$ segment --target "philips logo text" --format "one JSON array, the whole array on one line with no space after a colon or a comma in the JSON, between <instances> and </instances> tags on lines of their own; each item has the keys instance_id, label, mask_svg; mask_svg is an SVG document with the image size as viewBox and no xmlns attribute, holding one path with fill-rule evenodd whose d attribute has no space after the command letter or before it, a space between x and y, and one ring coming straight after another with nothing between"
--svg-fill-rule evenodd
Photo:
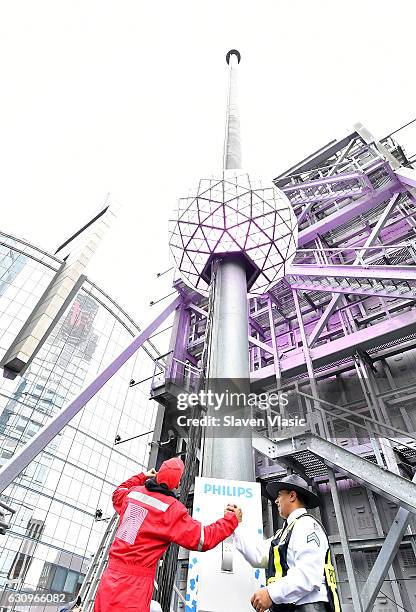
<instances>
[{"instance_id":1,"label":"philips logo text","mask_svg":"<svg viewBox=\"0 0 416 612\"><path fill-rule=\"evenodd\" d=\"M242 487L226 485L213 485L206 483L204 486L204 494L219 495L233 497L244 497L249 499L253 497L253 492L252 488L247 487Z\"/></svg>"}]
</instances>

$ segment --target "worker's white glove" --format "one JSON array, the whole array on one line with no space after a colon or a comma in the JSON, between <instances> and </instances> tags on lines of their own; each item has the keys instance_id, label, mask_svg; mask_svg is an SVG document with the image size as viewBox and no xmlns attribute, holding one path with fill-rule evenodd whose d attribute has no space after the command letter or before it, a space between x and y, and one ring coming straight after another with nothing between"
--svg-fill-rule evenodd
<instances>
[{"instance_id":1,"label":"worker's white glove","mask_svg":"<svg viewBox=\"0 0 416 612\"><path fill-rule=\"evenodd\" d=\"M147 478L151 478L156 476L157 475L157 471L153 468L152 469L144 473Z\"/></svg>"},{"instance_id":2,"label":"worker's white glove","mask_svg":"<svg viewBox=\"0 0 416 612\"><path fill-rule=\"evenodd\" d=\"M225 507L224 514L228 512L234 512L237 517L239 523L243 522L242 521L243 516L242 509L239 507L233 504L229 504Z\"/></svg>"}]
</instances>

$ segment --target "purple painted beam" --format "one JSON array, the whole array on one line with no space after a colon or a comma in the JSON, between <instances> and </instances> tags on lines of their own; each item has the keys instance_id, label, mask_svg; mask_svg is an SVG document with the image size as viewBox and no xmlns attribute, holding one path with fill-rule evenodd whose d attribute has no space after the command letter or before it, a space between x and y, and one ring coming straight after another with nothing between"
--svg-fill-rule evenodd
<instances>
[{"instance_id":1,"label":"purple painted beam","mask_svg":"<svg viewBox=\"0 0 416 612\"><path fill-rule=\"evenodd\" d=\"M165 372L165 378L170 379L181 378L184 374L184 364L185 363L188 355L187 350L190 322L190 311L186 306L188 305L183 301L180 308L176 310L171 336L171 340L169 348L170 354L167 361L167 366Z\"/></svg>"},{"instance_id":2,"label":"purple painted beam","mask_svg":"<svg viewBox=\"0 0 416 612\"><path fill-rule=\"evenodd\" d=\"M299 182L293 185L284 186L282 190L288 197L295 209L306 203L311 203L338 200L346 197L364 195L374 191L372 184L366 175L362 173L344 173L304 182ZM336 190L331 189L332 184L336 186ZM326 187L326 192L321 189Z\"/></svg>"},{"instance_id":3,"label":"purple painted beam","mask_svg":"<svg viewBox=\"0 0 416 612\"><path fill-rule=\"evenodd\" d=\"M254 320L250 315L249 318L249 326L253 328L254 330L258 332L263 339L265 338L265 332L258 322Z\"/></svg>"},{"instance_id":4,"label":"purple painted beam","mask_svg":"<svg viewBox=\"0 0 416 612\"><path fill-rule=\"evenodd\" d=\"M338 211L329 215L316 223L300 231L298 237L298 247L310 242L318 236L322 235L333 229L337 228L342 225L377 206L389 198L395 193L403 189L403 186L398 182L392 182L375 191L374 193L359 199L347 205Z\"/></svg>"},{"instance_id":5,"label":"purple painted beam","mask_svg":"<svg viewBox=\"0 0 416 612\"><path fill-rule=\"evenodd\" d=\"M351 356L359 348L367 350L411 334L416 332L416 311L413 310L391 318L341 338L331 341L310 349L310 354L315 369ZM286 377L297 375L306 371L306 365L301 349L294 349L290 355L281 359L280 363L282 375ZM274 376L274 368L272 365L251 372L251 380L255 387L257 381L261 381L261 387L269 382L273 384Z\"/></svg>"},{"instance_id":6,"label":"purple painted beam","mask_svg":"<svg viewBox=\"0 0 416 612\"><path fill-rule=\"evenodd\" d=\"M310 211L313 205L313 202L309 202L302 211L298 217L298 221L299 227Z\"/></svg>"},{"instance_id":7,"label":"purple painted beam","mask_svg":"<svg viewBox=\"0 0 416 612\"><path fill-rule=\"evenodd\" d=\"M361 173L342 173L325 177L311 181L299 182L294 185L288 185L281 188L286 194L295 191L314 187L323 186L334 183L335 184L343 182L343 181L356 179L359 183L366 182L366 188L367 190L371 188L371 184L372 183L368 184L363 177L367 176L360 172Z\"/></svg>"},{"instance_id":8,"label":"purple painted beam","mask_svg":"<svg viewBox=\"0 0 416 612\"><path fill-rule=\"evenodd\" d=\"M0 471L0 493L4 491L24 469L51 441L87 403L94 396L143 344L160 325L182 302L182 297L178 295L165 309L160 315L137 336L133 340L121 354L114 360L67 406L60 411L24 446L6 463Z\"/></svg>"},{"instance_id":9,"label":"purple painted beam","mask_svg":"<svg viewBox=\"0 0 416 612\"><path fill-rule=\"evenodd\" d=\"M292 276L342 279L348 278L351 279L371 279L388 280L405 281L407 280L416 281L416 265L412 266L383 266L361 265L328 265L308 264L304 265L294 264L287 271L287 278Z\"/></svg>"},{"instance_id":10,"label":"purple painted beam","mask_svg":"<svg viewBox=\"0 0 416 612\"><path fill-rule=\"evenodd\" d=\"M283 309L283 305L277 297L270 291L266 294L274 305L277 311L283 319L287 322L289 322L289 320L284 313Z\"/></svg>"},{"instance_id":11,"label":"purple painted beam","mask_svg":"<svg viewBox=\"0 0 416 612\"><path fill-rule=\"evenodd\" d=\"M295 290L316 291L349 295L358 295L372 297L377 297L403 299L409 299L416 300L416 292L405 292L401 293L397 291L392 291L390 292L385 289L381 289L379 290L370 288L345 286L337 286L320 284L316 284L312 282L294 282L290 284Z\"/></svg>"}]
</instances>

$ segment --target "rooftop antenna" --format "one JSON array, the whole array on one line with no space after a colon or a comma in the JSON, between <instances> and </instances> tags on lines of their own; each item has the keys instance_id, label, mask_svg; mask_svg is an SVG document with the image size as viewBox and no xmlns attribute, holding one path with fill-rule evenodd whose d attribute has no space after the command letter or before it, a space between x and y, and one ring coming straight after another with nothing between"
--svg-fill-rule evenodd
<instances>
[{"instance_id":1,"label":"rooftop antenna","mask_svg":"<svg viewBox=\"0 0 416 612\"><path fill-rule=\"evenodd\" d=\"M240 130L240 120L238 104L238 88L237 83L238 69L241 59L241 54L237 49L231 49L226 55L226 61L229 67L229 77L227 103L226 120L223 159L223 170L242 169L241 141Z\"/></svg>"}]
</instances>

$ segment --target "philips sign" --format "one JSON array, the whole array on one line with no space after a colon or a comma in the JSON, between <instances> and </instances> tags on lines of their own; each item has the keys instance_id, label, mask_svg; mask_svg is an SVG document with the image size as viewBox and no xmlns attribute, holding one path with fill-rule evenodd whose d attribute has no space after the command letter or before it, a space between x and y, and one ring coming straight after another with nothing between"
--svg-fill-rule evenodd
<instances>
[{"instance_id":1,"label":"philips sign","mask_svg":"<svg viewBox=\"0 0 416 612\"><path fill-rule=\"evenodd\" d=\"M249 499L253 497L253 489L239 486L220 485L205 483L204 488L204 494L213 495L219 495L238 498L243 497Z\"/></svg>"},{"instance_id":2,"label":"philips sign","mask_svg":"<svg viewBox=\"0 0 416 612\"><path fill-rule=\"evenodd\" d=\"M200 612L204 611L225 612L237 609L242 612L252 611L250 600L253 593L265 584L264 570L252 568L235 548L231 537L211 551L200 553L190 553L189 560L188 583L185 612ZM262 537L261 487L259 483L200 477L195 479L193 516L205 526L224 515L224 507L229 503L239 505L243 511L243 522L240 528L247 529L254 536Z\"/></svg>"}]
</instances>

